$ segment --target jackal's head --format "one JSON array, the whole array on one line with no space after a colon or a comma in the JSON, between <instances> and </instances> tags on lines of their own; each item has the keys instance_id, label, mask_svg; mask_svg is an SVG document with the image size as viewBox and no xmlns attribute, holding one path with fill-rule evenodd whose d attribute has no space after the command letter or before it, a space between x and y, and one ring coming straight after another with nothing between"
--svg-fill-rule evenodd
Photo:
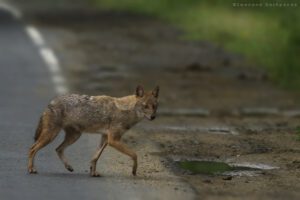
<instances>
[{"instance_id":1,"label":"jackal's head","mask_svg":"<svg viewBox=\"0 0 300 200\"><path fill-rule=\"evenodd\" d=\"M137 86L136 91L137 102L136 106L137 112L138 112L140 116L145 117L150 120L154 120L156 116L156 112L158 107L158 102L159 88L157 85L154 89L154 90L147 92L145 92L142 86Z\"/></svg>"}]
</instances>

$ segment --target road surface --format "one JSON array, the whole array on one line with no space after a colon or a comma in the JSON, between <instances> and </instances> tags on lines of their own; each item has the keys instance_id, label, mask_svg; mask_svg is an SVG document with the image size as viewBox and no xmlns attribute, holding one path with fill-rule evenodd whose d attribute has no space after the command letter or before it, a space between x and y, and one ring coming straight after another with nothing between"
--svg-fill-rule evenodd
<instances>
[{"instance_id":1,"label":"road surface","mask_svg":"<svg viewBox=\"0 0 300 200\"><path fill-rule=\"evenodd\" d=\"M0 92L1 96L0 101L0 132L0 198L12 200L17 199L70 199L74 200L79 199L190 199L194 197L189 187L174 176L157 177L155 178L138 176L133 178L130 174L131 161L127 158L110 149L98 168L104 168L104 176L99 178L92 178L88 176L89 160L98 143L99 136L83 136L74 146L70 147L71 151L66 153L76 171L72 173L66 171L54 151L55 147L62 141L63 133L56 140L38 153L36 159L36 166L39 174L30 176L27 172L27 153L30 146L33 142L33 137L39 116L43 109L55 94L50 75L45 63L40 56L37 48L26 34L24 25L6 10L0 9ZM126 164L110 162L115 155L115 159L123 159ZM119 166L116 171L114 164ZM183 187L185 192L181 192Z\"/></svg>"}]
</instances>

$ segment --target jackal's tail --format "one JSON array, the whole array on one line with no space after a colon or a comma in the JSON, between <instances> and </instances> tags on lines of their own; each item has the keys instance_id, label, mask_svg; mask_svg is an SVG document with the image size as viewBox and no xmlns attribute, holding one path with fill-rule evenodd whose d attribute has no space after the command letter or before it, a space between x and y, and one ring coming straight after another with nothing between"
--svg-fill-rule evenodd
<instances>
[{"instance_id":1,"label":"jackal's tail","mask_svg":"<svg viewBox=\"0 0 300 200\"><path fill-rule=\"evenodd\" d=\"M43 115L42 115L39 120L39 122L35 133L34 140L35 141L37 141L41 134L43 126Z\"/></svg>"}]
</instances>

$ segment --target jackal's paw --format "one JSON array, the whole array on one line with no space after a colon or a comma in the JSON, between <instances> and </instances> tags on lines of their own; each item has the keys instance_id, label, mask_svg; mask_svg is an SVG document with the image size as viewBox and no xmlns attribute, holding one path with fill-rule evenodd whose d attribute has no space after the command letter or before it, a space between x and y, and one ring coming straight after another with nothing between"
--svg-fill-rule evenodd
<instances>
[{"instance_id":1,"label":"jackal's paw","mask_svg":"<svg viewBox=\"0 0 300 200\"><path fill-rule=\"evenodd\" d=\"M37 174L37 170L34 168L29 168L28 171L30 174Z\"/></svg>"},{"instance_id":2,"label":"jackal's paw","mask_svg":"<svg viewBox=\"0 0 300 200\"><path fill-rule=\"evenodd\" d=\"M70 165L66 165L65 167L68 171L73 172L74 170L72 166Z\"/></svg>"},{"instance_id":3,"label":"jackal's paw","mask_svg":"<svg viewBox=\"0 0 300 200\"><path fill-rule=\"evenodd\" d=\"M90 172L90 176L93 177L100 177L101 176L100 173L99 173L95 171L96 172Z\"/></svg>"},{"instance_id":4,"label":"jackal's paw","mask_svg":"<svg viewBox=\"0 0 300 200\"><path fill-rule=\"evenodd\" d=\"M135 176L137 175L136 170L134 171L132 171L132 175Z\"/></svg>"}]
</instances>

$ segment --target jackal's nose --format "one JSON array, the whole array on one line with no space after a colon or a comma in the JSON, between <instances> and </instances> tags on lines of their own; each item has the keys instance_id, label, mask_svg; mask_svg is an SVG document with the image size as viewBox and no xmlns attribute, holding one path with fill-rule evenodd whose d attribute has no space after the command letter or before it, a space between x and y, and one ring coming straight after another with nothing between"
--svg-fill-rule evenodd
<instances>
[{"instance_id":1,"label":"jackal's nose","mask_svg":"<svg viewBox=\"0 0 300 200\"><path fill-rule=\"evenodd\" d=\"M151 115L151 120L153 120L157 117L154 115L152 117Z\"/></svg>"}]
</instances>

